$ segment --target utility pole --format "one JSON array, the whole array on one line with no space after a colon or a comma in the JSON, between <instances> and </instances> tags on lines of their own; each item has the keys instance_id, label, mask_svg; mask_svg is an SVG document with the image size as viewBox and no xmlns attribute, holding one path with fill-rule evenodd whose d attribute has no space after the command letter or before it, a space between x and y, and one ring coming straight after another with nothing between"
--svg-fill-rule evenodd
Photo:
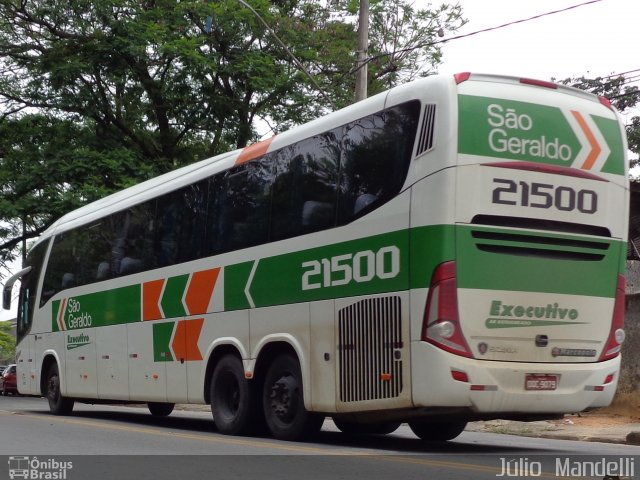
<instances>
[{"instance_id":1,"label":"utility pole","mask_svg":"<svg viewBox=\"0 0 640 480\"><path fill-rule=\"evenodd\" d=\"M357 102L367 98L367 72L368 40L369 18L369 0L360 0L358 35L357 65L356 78L356 86L355 101Z\"/></svg>"}]
</instances>

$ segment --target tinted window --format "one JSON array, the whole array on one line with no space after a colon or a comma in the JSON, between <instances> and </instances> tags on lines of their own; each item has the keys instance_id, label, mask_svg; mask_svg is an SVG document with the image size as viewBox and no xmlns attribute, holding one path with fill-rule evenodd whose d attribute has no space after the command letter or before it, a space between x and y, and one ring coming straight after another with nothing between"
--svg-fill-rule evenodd
<instances>
[{"instance_id":1,"label":"tinted window","mask_svg":"<svg viewBox=\"0 0 640 480\"><path fill-rule=\"evenodd\" d=\"M214 179L212 185L212 193L210 197L210 224L209 247L212 254L239 249L267 242L269 229L269 220L271 197L271 187L273 179L273 165L264 159L252 161L230 170Z\"/></svg>"},{"instance_id":2,"label":"tinted window","mask_svg":"<svg viewBox=\"0 0 640 480\"><path fill-rule=\"evenodd\" d=\"M203 181L186 187L162 197L158 199L156 220L154 248L157 256L157 262L159 267L193 260L202 257L205 244L208 181Z\"/></svg>"},{"instance_id":3,"label":"tinted window","mask_svg":"<svg viewBox=\"0 0 640 480\"><path fill-rule=\"evenodd\" d=\"M287 238L306 233L329 228L335 225L335 214L337 195L337 184L340 152L339 147L339 136L340 128L300 142L280 150L273 155L278 177L274 183L271 235L272 240Z\"/></svg>"},{"instance_id":4,"label":"tinted window","mask_svg":"<svg viewBox=\"0 0 640 480\"><path fill-rule=\"evenodd\" d=\"M341 174L340 181L338 223L342 225L388 201L400 191L406 177L416 133L420 102L414 101L384 111L345 125L342 141Z\"/></svg>"}]
</instances>

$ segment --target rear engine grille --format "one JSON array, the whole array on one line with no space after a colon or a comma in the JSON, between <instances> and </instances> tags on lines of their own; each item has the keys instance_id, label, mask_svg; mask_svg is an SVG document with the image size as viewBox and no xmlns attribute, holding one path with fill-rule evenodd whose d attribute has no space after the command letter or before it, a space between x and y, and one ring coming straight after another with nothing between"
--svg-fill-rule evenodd
<instances>
[{"instance_id":1,"label":"rear engine grille","mask_svg":"<svg viewBox=\"0 0 640 480\"><path fill-rule=\"evenodd\" d=\"M401 351L403 347L401 332L401 301L399 296L366 299L339 310L339 361L340 401L349 402L390 398L399 396L402 390L402 358Z\"/></svg>"}]
</instances>

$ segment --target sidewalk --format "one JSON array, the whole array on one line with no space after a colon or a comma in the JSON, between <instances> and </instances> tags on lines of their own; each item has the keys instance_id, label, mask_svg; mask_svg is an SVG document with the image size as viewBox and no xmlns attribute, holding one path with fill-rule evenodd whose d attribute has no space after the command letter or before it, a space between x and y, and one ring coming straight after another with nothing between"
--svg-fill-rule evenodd
<instances>
[{"instance_id":1,"label":"sidewalk","mask_svg":"<svg viewBox=\"0 0 640 480\"><path fill-rule=\"evenodd\" d=\"M566 415L562 420L527 422L499 420L469 423L466 430L476 432L486 432L554 439L599 442L635 445L640 445L640 420L628 417L597 412Z\"/></svg>"}]
</instances>

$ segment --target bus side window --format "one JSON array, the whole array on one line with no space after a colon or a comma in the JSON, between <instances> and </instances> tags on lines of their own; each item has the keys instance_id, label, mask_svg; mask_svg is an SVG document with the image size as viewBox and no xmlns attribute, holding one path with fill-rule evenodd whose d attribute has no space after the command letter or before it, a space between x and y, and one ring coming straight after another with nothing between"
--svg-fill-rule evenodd
<instances>
[{"instance_id":1,"label":"bus side window","mask_svg":"<svg viewBox=\"0 0 640 480\"><path fill-rule=\"evenodd\" d=\"M333 227L335 223L335 214L337 195L337 184L339 164L339 137L341 129L339 128L302 141L277 151L278 174L274 185L272 215L271 240L278 240Z\"/></svg>"},{"instance_id":2,"label":"bus side window","mask_svg":"<svg viewBox=\"0 0 640 480\"><path fill-rule=\"evenodd\" d=\"M365 117L344 126L344 134L342 142L341 173L339 192L338 224L343 225L383 204L399 192L404 182L408 169L416 133L420 102L414 101L397 106L376 114Z\"/></svg>"},{"instance_id":3,"label":"bus side window","mask_svg":"<svg viewBox=\"0 0 640 480\"><path fill-rule=\"evenodd\" d=\"M204 256L204 244L206 228L207 200L209 181L204 180L165 195L158 199L157 210L157 224L155 228L153 247L156 254L158 266L164 266L193 260ZM145 261L145 266L149 266L149 261Z\"/></svg>"},{"instance_id":4,"label":"bus side window","mask_svg":"<svg viewBox=\"0 0 640 480\"><path fill-rule=\"evenodd\" d=\"M271 163L263 159L252 161L234 168L223 175L221 187L217 190L214 222L215 239L214 240L216 252L226 252L264 243L268 240L271 199L271 189L274 169Z\"/></svg>"}]
</instances>

